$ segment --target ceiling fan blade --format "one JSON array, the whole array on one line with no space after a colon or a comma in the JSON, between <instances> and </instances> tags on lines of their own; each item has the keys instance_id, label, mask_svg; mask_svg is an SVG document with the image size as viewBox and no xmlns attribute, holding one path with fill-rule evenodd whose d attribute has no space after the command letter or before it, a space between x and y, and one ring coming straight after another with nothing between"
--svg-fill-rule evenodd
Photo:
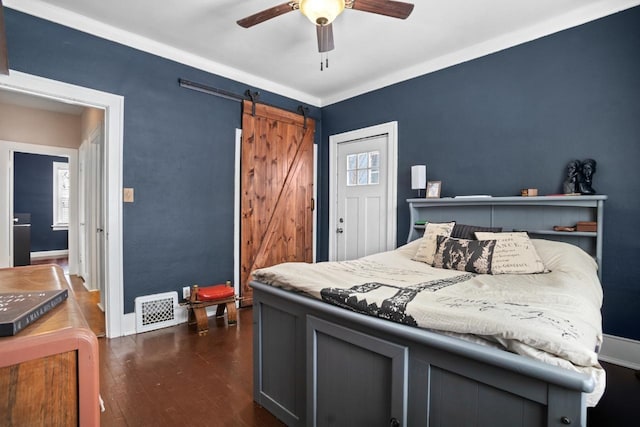
<instances>
[{"instance_id":1,"label":"ceiling fan blade","mask_svg":"<svg viewBox=\"0 0 640 427\"><path fill-rule=\"evenodd\" d=\"M8 54L6 38L6 30L4 22L4 13L3 9L2 0L0 0L0 74L4 74L8 75L9 73Z\"/></svg>"},{"instance_id":2,"label":"ceiling fan blade","mask_svg":"<svg viewBox=\"0 0 640 427\"><path fill-rule=\"evenodd\" d=\"M317 33L318 47L318 52L322 53L330 51L334 49L334 40L333 36L332 23L324 26L316 26Z\"/></svg>"},{"instance_id":3,"label":"ceiling fan blade","mask_svg":"<svg viewBox=\"0 0 640 427\"><path fill-rule=\"evenodd\" d=\"M284 3L262 11L237 21L237 24L245 28L249 28L255 25L276 17L296 9L297 7L297 2L290 2Z\"/></svg>"},{"instance_id":4,"label":"ceiling fan blade","mask_svg":"<svg viewBox=\"0 0 640 427\"><path fill-rule=\"evenodd\" d=\"M354 0L351 6L352 9L378 14L401 19L405 19L413 12L414 4L389 0Z\"/></svg>"}]
</instances>

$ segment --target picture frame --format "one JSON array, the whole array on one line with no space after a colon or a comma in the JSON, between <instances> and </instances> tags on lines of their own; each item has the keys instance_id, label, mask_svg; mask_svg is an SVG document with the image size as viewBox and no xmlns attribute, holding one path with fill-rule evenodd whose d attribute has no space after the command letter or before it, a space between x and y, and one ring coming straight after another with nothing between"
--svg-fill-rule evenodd
<instances>
[{"instance_id":1,"label":"picture frame","mask_svg":"<svg viewBox=\"0 0 640 427\"><path fill-rule=\"evenodd\" d=\"M441 181L428 181L427 183L426 194L426 198L440 198L441 190Z\"/></svg>"}]
</instances>

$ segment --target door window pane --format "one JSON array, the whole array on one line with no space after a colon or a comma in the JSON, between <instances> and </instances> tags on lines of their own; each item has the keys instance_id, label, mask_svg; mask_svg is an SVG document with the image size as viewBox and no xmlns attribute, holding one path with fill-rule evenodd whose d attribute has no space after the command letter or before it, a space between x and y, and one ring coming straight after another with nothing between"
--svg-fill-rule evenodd
<instances>
[{"instance_id":1,"label":"door window pane","mask_svg":"<svg viewBox=\"0 0 640 427\"><path fill-rule=\"evenodd\" d=\"M369 179L369 183L372 184L379 184L379 171L377 170L371 170L370 172Z\"/></svg>"},{"instance_id":2,"label":"door window pane","mask_svg":"<svg viewBox=\"0 0 640 427\"><path fill-rule=\"evenodd\" d=\"M373 152L369 153L369 167L373 169L378 169L379 167L379 152L375 151L377 152Z\"/></svg>"},{"instance_id":3,"label":"door window pane","mask_svg":"<svg viewBox=\"0 0 640 427\"><path fill-rule=\"evenodd\" d=\"M358 170L358 185L367 185L368 181L368 172L365 168L365 170Z\"/></svg>"},{"instance_id":4,"label":"door window pane","mask_svg":"<svg viewBox=\"0 0 640 427\"><path fill-rule=\"evenodd\" d=\"M358 156L358 169L366 169L368 165L368 153L359 153Z\"/></svg>"},{"instance_id":5,"label":"door window pane","mask_svg":"<svg viewBox=\"0 0 640 427\"><path fill-rule=\"evenodd\" d=\"M347 171L347 186L352 186L357 185L357 182L356 177L357 171L353 170L354 171Z\"/></svg>"},{"instance_id":6,"label":"door window pane","mask_svg":"<svg viewBox=\"0 0 640 427\"><path fill-rule=\"evenodd\" d=\"M347 155L347 170L356 170L357 168L357 154Z\"/></svg>"}]
</instances>

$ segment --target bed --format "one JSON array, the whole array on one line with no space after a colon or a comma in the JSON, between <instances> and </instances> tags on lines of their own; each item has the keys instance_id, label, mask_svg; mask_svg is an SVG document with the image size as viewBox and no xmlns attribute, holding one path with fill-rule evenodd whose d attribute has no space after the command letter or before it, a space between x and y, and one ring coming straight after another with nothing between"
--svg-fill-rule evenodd
<instances>
[{"instance_id":1,"label":"bed","mask_svg":"<svg viewBox=\"0 0 640 427\"><path fill-rule=\"evenodd\" d=\"M348 262L311 264L289 263L254 271L254 400L290 426L340 425L455 426L541 426L586 425L586 406L593 406L603 393L605 378L596 356L602 339L600 311L602 296L595 260L584 251L568 243L530 239L546 270L541 274L487 274L439 268L414 260L422 242L418 239L398 249Z\"/></svg>"}]
</instances>

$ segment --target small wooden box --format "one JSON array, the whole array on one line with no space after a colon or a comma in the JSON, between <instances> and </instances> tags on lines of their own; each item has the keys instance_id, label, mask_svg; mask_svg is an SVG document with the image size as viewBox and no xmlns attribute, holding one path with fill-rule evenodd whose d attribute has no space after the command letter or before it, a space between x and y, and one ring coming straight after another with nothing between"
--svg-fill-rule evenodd
<instances>
[{"instance_id":1,"label":"small wooden box","mask_svg":"<svg viewBox=\"0 0 640 427\"><path fill-rule=\"evenodd\" d=\"M536 188L529 188L527 189L522 189L521 192L521 196L526 197L534 196L538 196L538 189Z\"/></svg>"},{"instance_id":2,"label":"small wooden box","mask_svg":"<svg viewBox=\"0 0 640 427\"><path fill-rule=\"evenodd\" d=\"M593 221L578 221L576 225L576 231L581 232L596 232L597 230L597 222Z\"/></svg>"}]
</instances>

